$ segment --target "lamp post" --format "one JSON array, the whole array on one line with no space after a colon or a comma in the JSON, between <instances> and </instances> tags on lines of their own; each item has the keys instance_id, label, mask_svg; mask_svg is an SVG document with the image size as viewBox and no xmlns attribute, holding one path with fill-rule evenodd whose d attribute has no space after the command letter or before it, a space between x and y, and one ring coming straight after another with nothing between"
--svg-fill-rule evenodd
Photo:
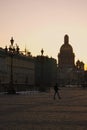
<instances>
[{"instance_id":1,"label":"lamp post","mask_svg":"<svg viewBox=\"0 0 87 130\"><path fill-rule=\"evenodd\" d=\"M16 94L16 92L14 88L13 79L13 58L15 51L15 46L14 48L13 43L14 43L13 36L10 41L11 43L11 44L7 50L7 46L5 49L7 53L8 51L8 55L9 55L11 59L10 66L10 79L8 91L8 94Z\"/></svg>"}]
</instances>

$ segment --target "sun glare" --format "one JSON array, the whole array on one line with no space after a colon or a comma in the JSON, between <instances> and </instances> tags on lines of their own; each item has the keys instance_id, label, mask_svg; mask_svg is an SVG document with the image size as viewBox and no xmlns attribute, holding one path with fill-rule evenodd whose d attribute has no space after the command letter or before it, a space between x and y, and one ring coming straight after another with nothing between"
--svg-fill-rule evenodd
<instances>
[{"instance_id":1,"label":"sun glare","mask_svg":"<svg viewBox=\"0 0 87 130\"><path fill-rule=\"evenodd\" d=\"M87 64L85 64L84 67L85 70L87 70Z\"/></svg>"}]
</instances>

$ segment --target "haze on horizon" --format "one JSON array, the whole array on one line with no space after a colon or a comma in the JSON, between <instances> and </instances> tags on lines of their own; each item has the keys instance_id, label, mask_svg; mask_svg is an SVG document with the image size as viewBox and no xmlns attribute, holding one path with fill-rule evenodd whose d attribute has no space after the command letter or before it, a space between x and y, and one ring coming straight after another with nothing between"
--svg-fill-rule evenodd
<instances>
[{"instance_id":1,"label":"haze on horizon","mask_svg":"<svg viewBox=\"0 0 87 130\"><path fill-rule=\"evenodd\" d=\"M0 0L0 47L5 47L6 45L9 46L10 42L10 38L13 36L15 43L17 43L21 49L22 50L26 47L31 53L34 56L42 54L40 52L43 47L44 51L44 55L48 55L49 57L53 56L52 57L57 59L57 56L59 52L59 50L64 41L64 35L67 34L69 35L69 42L72 46L75 54L75 59L78 60L78 59L82 61L86 64L87 64L87 0L14 0L16 1L10 0Z\"/></svg>"}]
</instances>

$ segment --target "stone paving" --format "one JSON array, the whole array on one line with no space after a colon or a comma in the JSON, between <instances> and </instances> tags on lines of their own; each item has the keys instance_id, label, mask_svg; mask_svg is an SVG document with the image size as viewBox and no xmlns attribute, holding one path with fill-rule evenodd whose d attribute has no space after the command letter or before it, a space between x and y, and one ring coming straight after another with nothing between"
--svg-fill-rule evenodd
<instances>
[{"instance_id":1,"label":"stone paving","mask_svg":"<svg viewBox=\"0 0 87 130\"><path fill-rule=\"evenodd\" d=\"M60 92L62 99L59 99L53 100L53 91L51 90L50 92L46 93L34 93L28 94L28 93L17 95L0 95L0 130L87 130L87 89L77 88L61 88Z\"/></svg>"}]
</instances>

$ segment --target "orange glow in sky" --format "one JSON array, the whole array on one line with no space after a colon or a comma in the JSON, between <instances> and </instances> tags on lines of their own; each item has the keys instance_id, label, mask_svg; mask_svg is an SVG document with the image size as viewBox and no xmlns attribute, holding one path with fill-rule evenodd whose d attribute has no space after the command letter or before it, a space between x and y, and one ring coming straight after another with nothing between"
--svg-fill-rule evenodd
<instances>
[{"instance_id":1,"label":"orange glow in sky","mask_svg":"<svg viewBox=\"0 0 87 130\"><path fill-rule=\"evenodd\" d=\"M57 57L60 48L63 43L64 39L64 35L67 34L69 35L70 43L72 45L74 53L75 53L75 59L78 60L78 59L82 61L86 64L87 64L87 0L13 0L0 0L0 46L4 48L6 44L8 47L10 43L10 39L13 35L15 41L20 47L22 50L26 47L31 53L33 56L40 55L40 52L43 47L44 51L44 55L48 55L49 57L53 56L52 57L57 59Z\"/></svg>"}]
</instances>

